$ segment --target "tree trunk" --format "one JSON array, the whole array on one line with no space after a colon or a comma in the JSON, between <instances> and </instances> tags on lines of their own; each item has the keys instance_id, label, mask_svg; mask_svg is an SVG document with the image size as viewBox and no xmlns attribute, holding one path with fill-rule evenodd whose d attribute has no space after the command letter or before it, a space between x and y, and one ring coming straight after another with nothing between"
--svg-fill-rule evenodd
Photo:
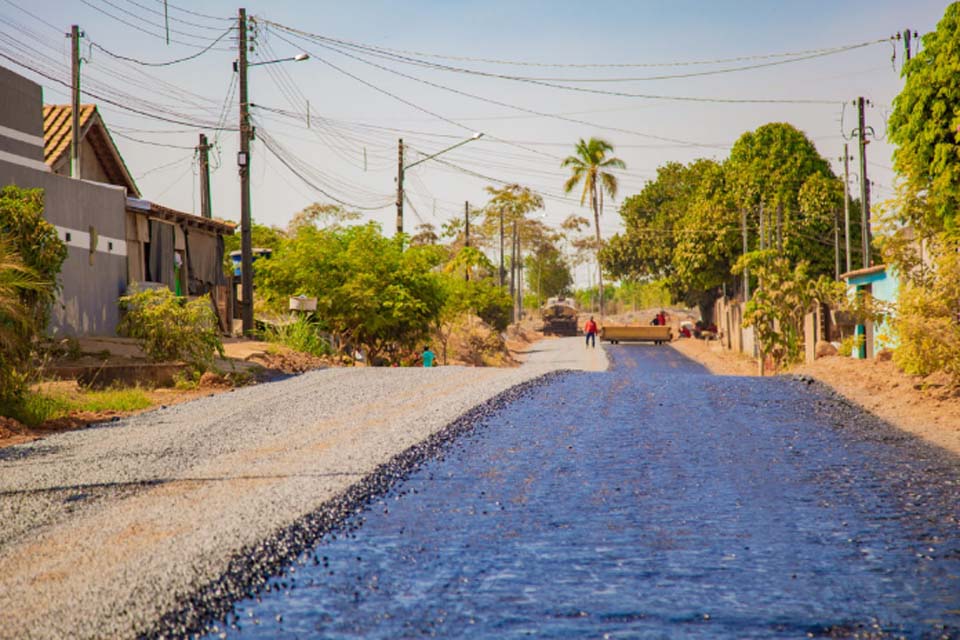
<instances>
[{"instance_id":1,"label":"tree trunk","mask_svg":"<svg viewBox=\"0 0 960 640\"><path fill-rule=\"evenodd\" d=\"M596 184L594 183L591 188L592 202L594 214L596 244L595 253L597 264L598 282L599 304L599 314L602 321L604 314L605 302L604 293L603 276L599 253L601 244L601 233L599 225L599 210Z\"/></svg>"}]
</instances>

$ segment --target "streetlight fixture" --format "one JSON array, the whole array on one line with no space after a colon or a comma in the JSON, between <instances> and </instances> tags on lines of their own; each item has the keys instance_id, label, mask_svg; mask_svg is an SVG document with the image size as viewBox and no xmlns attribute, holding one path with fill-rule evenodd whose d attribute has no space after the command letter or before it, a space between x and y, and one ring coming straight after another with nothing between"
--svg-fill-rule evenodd
<instances>
[{"instance_id":1,"label":"streetlight fixture","mask_svg":"<svg viewBox=\"0 0 960 640\"><path fill-rule=\"evenodd\" d=\"M309 59L309 55L301 52L292 57L252 63L248 62L247 16L245 9L240 8L238 19L238 36L239 53L238 60L234 62L234 71L239 74L240 149L237 156L237 161L241 184L241 309L242 331L245 336L254 330L252 267L251 205L250 186L250 141L253 137L253 129L250 124L247 73L249 67L289 61L301 61Z\"/></svg>"},{"instance_id":2,"label":"streetlight fixture","mask_svg":"<svg viewBox=\"0 0 960 640\"><path fill-rule=\"evenodd\" d=\"M397 212L397 234L403 233L403 222L404 176L406 170L432 159L468 143L479 139L484 136L484 132L476 132L470 137L435 153L426 156L418 160L407 165L404 165L404 151L403 140L399 139L398 169L397 186L397 198L396 202Z\"/></svg>"}]
</instances>

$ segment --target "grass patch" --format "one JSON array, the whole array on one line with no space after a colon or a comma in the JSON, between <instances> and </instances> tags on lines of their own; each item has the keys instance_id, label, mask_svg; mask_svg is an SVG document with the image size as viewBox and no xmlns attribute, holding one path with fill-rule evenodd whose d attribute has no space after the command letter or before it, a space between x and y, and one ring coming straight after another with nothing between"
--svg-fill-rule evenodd
<instances>
[{"instance_id":1,"label":"grass patch","mask_svg":"<svg viewBox=\"0 0 960 640\"><path fill-rule=\"evenodd\" d=\"M131 412L148 408L153 404L144 390L138 387L100 390L88 390L82 389L71 392L61 391L46 392L42 391L31 392L26 395L22 404L13 411L12 417L29 426L36 426L50 420L66 417L75 412L104 412L108 411Z\"/></svg>"},{"instance_id":2,"label":"grass patch","mask_svg":"<svg viewBox=\"0 0 960 640\"><path fill-rule=\"evenodd\" d=\"M316 356L322 356L331 354L330 346L322 334L318 325L304 316L299 316L289 323L268 328L264 335L264 340L283 345L296 351Z\"/></svg>"}]
</instances>

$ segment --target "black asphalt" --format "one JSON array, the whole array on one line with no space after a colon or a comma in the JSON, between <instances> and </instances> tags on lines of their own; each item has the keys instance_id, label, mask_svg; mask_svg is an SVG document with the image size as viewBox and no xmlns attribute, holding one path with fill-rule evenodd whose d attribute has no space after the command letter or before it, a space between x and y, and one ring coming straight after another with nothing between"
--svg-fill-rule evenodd
<instances>
[{"instance_id":1,"label":"black asphalt","mask_svg":"<svg viewBox=\"0 0 960 640\"><path fill-rule=\"evenodd\" d=\"M714 376L668 347L620 345L609 348L613 366L605 373L569 373L550 380L489 415L321 541L254 598L240 602L210 636L270 638L448 637L735 638L956 638L960 630L960 459L903 435L808 380L781 377L763 379Z\"/></svg>"}]
</instances>

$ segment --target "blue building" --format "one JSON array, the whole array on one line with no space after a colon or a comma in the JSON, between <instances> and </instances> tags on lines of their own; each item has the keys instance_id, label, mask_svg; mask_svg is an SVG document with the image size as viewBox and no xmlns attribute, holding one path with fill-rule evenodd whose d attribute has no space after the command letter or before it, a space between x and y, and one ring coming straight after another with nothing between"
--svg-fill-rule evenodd
<instances>
[{"instance_id":1,"label":"blue building","mask_svg":"<svg viewBox=\"0 0 960 640\"><path fill-rule=\"evenodd\" d=\"M878 301L892 305L897 301L899 282L896 273L885 265L877 265L849 272L841 275L855 294L863 292L868 293ZM888 317L884 317L881 321L857 325L855 331L855 336L863 336L859 350L854 350L854 357L863 358L872 358L879 349L896 347L895 340Z\"/></svg>"}]
</instances>

